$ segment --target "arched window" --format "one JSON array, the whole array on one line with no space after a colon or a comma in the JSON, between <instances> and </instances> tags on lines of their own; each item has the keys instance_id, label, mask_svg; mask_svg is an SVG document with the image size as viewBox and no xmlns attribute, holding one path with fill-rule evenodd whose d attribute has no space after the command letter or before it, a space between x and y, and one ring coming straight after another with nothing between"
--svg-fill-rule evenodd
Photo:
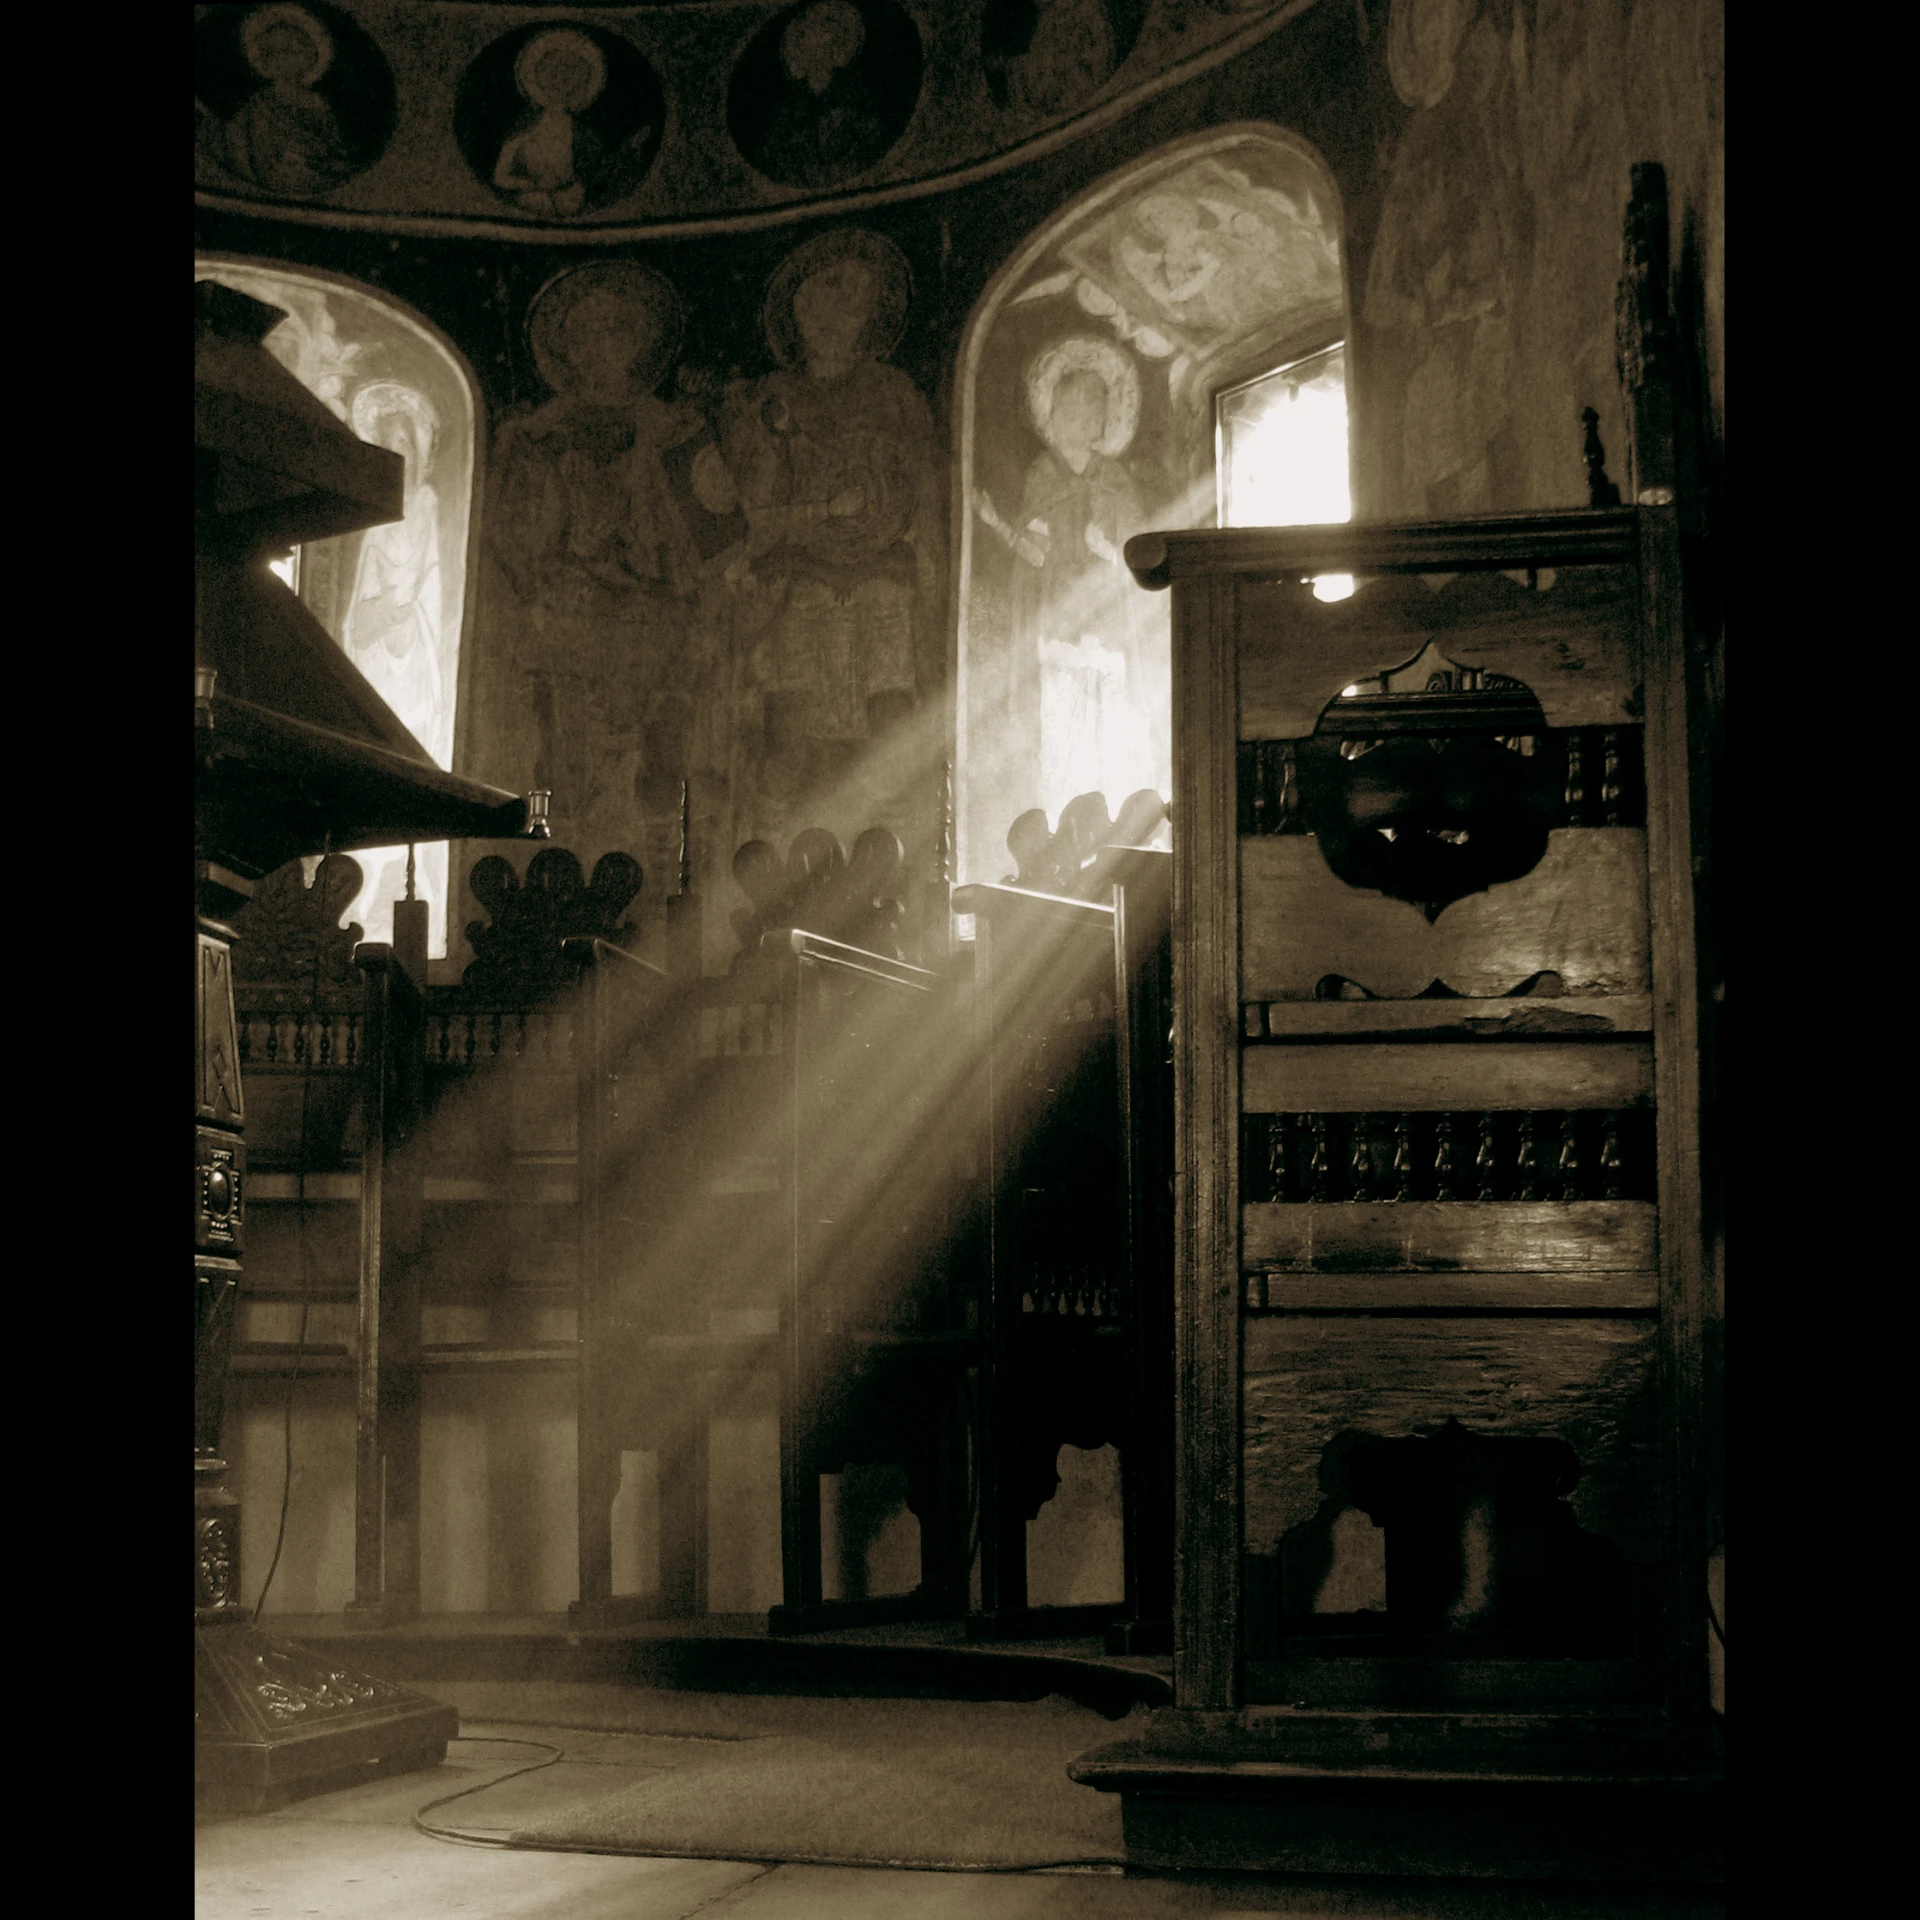
<instances>
[{"instance_id":1,"label":"arched window","mask_svg":"<svg viewBox=\"0 0 1920 1920\"><path fill-rule=\"evenodd\" d=\"M1076 794L1101 791L1114 812L1131 791L1172 786L1168 597L1139 591L1121 561L1125 540L1144 529L1346 518L1345 299L1337 196L1325 168L1303 143L1273 127L1243 124L1165 146L1090 189L1017 249L981 299L961 347L957 401L964 511L958 546L956 869L963 880L999 880L1006 863L1003 835L1017 814L1038 806L1053 820Z\"/></svg>"},{"instance_id":2,"label":"arched window","mask_svg":"<svg viewBox=\"0 0 1920 1920\"><path fill-rule=\"evenodd\" d=\"M452 769L459 740L461 643L470 597L468 558L478 495L475 383L457 353L420 317L354 283L277 264L197 254L195 280L214 279L285 311L289 317L266 336L265 347L359 437L398 451L406 461L403 520L307 545L273 564L440 767ZM354 852L366 881L342 919L361 923L369 940L391 940L392 903L405 895L405 846ZM416 891L436 904L429 918L429 956L446 957L449 892L446 842L418 849Z\"/></svg>"}]
</instances>

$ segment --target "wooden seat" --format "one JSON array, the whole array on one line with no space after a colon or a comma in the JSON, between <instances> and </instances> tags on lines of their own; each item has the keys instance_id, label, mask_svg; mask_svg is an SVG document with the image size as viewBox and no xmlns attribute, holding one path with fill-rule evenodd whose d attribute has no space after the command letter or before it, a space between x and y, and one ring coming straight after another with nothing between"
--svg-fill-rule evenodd
<instances>
[{"instance_id":1,"label":"wooden seat","mask_svg":"<svg viewBox=\"0 0 1920 1920\"><path fill-rule=\"evenodd\" d=\"M1081 896L1008 885L957 888L955 909L975 915L981 1039L989 1080L990 1275L981 1397L981 1604L968 1629L983 1639L1107 1631L1116 1650L1163 1651L1170 1630L1171 1566L1170 1083L1167 1054L1167 854L1098 842L1111 825L1098 795L1069 806L1051 844L1025 816L1008 837L1024 878L1046 879ZM1089 1448L1113 1443L1121 1459L1123 1594L1116 1604L1036 1608L1028 1603L1027 1528L1057 1488L1056 1454L1064 1443ZM1132 802L1122 817L1145 837L1163 812L1156 795L1147 819Z\"/></svg>"}]
</instances>

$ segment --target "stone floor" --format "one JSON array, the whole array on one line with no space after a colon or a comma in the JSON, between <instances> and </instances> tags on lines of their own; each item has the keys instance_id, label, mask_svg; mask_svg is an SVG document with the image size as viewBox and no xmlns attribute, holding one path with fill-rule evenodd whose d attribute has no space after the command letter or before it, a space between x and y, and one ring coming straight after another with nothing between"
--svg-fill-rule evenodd
<instances>
[{"instance_id":1,"label":"stone floor","mask_svg":"<svg viewBox=\"0 0 1920 1920\"><path fill-rule=\"evenodd\" d=\"M622 1736L565 1729L468 1722L440 1767L306 1798L265 1816L202 1818L195 1835L197 1920L432 1920L469 1915L475 1920L791 1920L1222 1920L1273 1913L1317 1920L1618 1920L1657 1913L1675 1920L1718 1920L1724 1902L1698 1892L1397 1881L1339 1882L1280 1876L1223 1876L1177 1880L1129 1877L1115 1870L1014 1873L927 1873L527 1851L489 1843L482 1835L528 1824L579 1797L584 1779L623 1765ZM415 1818L477 1837L460 1840L431 1837ZM446 1796L488 1787L469 1802L432 1807ZM560 1760L510 1778L558 1748Z\"/></svg>"}]
</instances>

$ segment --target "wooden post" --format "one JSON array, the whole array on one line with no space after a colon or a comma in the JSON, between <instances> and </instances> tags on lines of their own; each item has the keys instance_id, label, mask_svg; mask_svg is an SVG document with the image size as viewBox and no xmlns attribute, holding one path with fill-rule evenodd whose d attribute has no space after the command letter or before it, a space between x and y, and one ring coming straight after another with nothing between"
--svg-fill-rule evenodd
<instances>
[{"instance_id":1,"label":"wooden post","mask_svg":"<svg viewBox=\"0 0 1920 1920\"><path fill-rule=\"evenodd\" d=\"M1240 1412L1238 899L1236 777L1238 718L1234 654L1235 580L1217 575L1176 591L1173 612L1174 852L1172 912L1174 999L1189 1023L1175 1052L1175 1438L1174 1687L1178 1707L1230 1710L1240 1702L1241 1417Z\"/></svg>"}]
</instances>

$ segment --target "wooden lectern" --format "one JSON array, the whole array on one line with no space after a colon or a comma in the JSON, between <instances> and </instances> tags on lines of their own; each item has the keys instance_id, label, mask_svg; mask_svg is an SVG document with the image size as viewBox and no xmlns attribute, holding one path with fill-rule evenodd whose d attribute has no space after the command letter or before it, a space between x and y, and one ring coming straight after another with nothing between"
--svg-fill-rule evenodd
<instances>
[{"instance_id":1,"label":"wooden lectern","mask_svg":"<svg viewBox=\"0 0 1920 1920\"><path fill-rule=\"evenodd\" d=\"M1173 592L1176 1425L1175 1701L1137 1738L1080 1757L1073 1777L1123 1796L1129 1863L1166 1868L1709 1879L1717 1874L1718 1732L1709 1709L1709 1490L1717 1459L1701 1137L1703 984L1696 906L1701 723L1676 476L1659 169L1636 168L1622 306L1632 504L1462 521L1141 535L1127 547L1138 580ZM1332 574L1358 583L1344 598L1314 592Z\"/></svg>"},{"instance_id":2,"label":"wooden lectern","mask_svg":"<svg viewBox=\"0 0 1920 1920\"><path fill-rule=\"evenodd\" d=\"M289 546L400 518L403 505L400 457L359 441L260 344L284 314L214 282L195 287L195 877L196 881L195 1340L195 1708L197 1788L225 1804L251 1810L360 1776L438 1763L459 1725L456 1710L258 1631L242 1598L238 1499L222 1485L224 1390L244 1253L246 1150L228 922L261 878L299 855L440 838L545 837L545 794L520 797L441 771L267 564Z\"/></svg>"}]
</instances>

